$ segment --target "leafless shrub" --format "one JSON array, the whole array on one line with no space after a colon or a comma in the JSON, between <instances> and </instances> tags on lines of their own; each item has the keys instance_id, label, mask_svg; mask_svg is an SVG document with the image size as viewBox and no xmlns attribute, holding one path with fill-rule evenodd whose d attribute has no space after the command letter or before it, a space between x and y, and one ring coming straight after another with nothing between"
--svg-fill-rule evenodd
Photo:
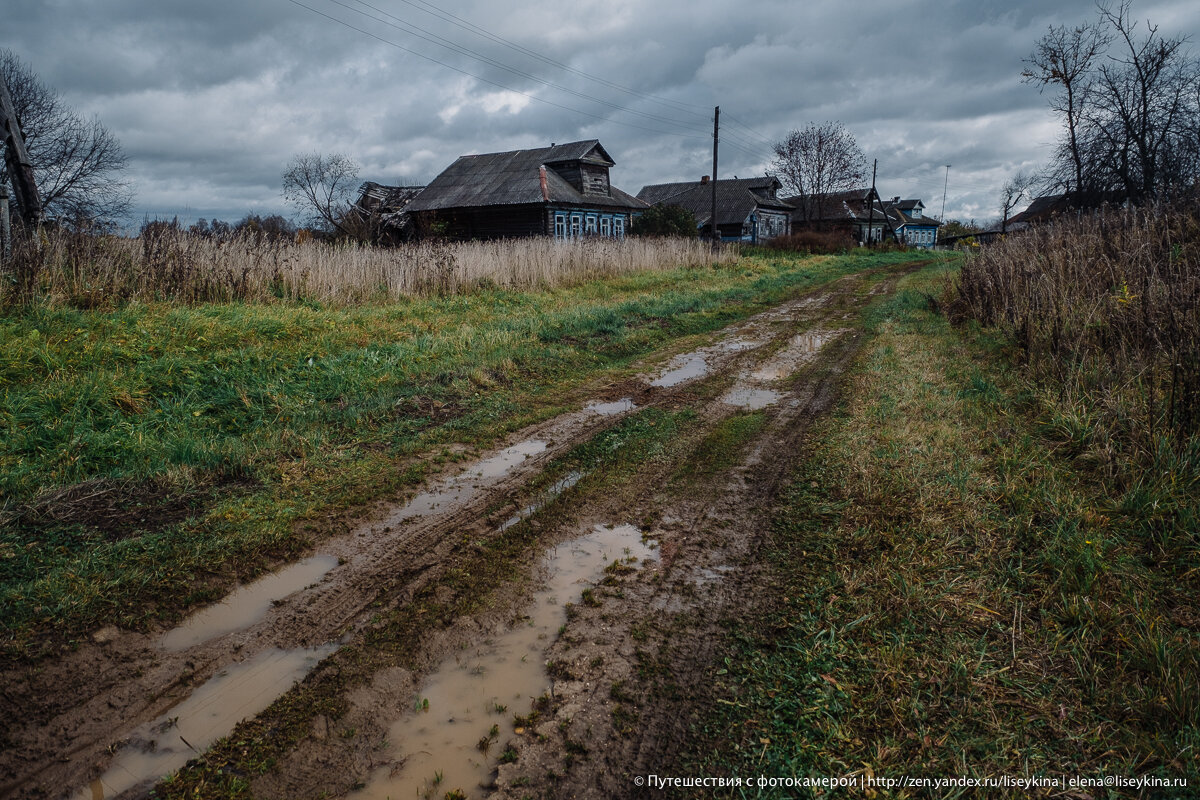
<instances>
[{"instance_id":1,"label":"leafless shrub","mask_svg":"<svg viewBox=\"0 0 1200 800\"><path fill-rule=\"evenodd\" d=\"M423 242L392 248L273 239L247 231L227 238L205 237L171 226L157 226L137 238L49 230L22 243L8 264L0 265L0 301L35 298L82 307L112 306L131 300L170 300L188 303L233 301L314 301L334 305L392 301L405 296L444 295L489 286L520 289L565 284L631 272L732 262L737 251L726 248L716 254L696 239L650 239L558 241L546 238L455 243Z\"/></svg>"},{"instance_id":2,"label":"leafless shrub","mask_svg":"<svg viewBox=\"0 0 1200 800\"><path fill-rule=\"evenodd\" d=\"M857 247L857 243L847 230L839 230L826 231L804 230L771 239L767 244L768 248L815 254L834 254L843 252Z\"/></svg>"}]
</instances>

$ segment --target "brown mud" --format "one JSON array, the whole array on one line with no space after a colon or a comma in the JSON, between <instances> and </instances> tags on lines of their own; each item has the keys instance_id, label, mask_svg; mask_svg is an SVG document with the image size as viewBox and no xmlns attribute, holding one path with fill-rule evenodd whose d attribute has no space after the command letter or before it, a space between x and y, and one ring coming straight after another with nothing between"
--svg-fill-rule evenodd
<instances>
[{"instance_id":1,"label":"brown mud","mask_svg":"<svg viewBox=\"0 0 1200 800\"><path fill-rule=\"evenodd\" d=\"M698 438L731 415L759 408L766 421L734 469L673 483L679 464L647 464L632 488L558 514L542 536L547 543L583 541L601 526L635 525L660 555L652 567L594 571L585 589L537 593L564 572L535 553L512 571L534 574L531 592L521 580L494 595L485 609L422 637L418 670L391 668L346 693L347 712L336 721L315 717L311 735L251 785L255 797L361 796L351 790L375 780L377 786L408 770L428 782L440 772L430 746L405 733L433 713L456 721L476 747L468 786L429 784L432 797L460 787L469 796L609 797L634 795L632 776L655 771L687 732L691 714L703 708L722 621L746 612L757 572L756 557L774 492L792 466L809 421L830 406L839 377L858 346L852 321L874 295L888 291L902 267L851 276L725 329L714 343L675 356L635 379L599 389L590 404L515 434L507 444L431 482L408 501L382 504L349 533L327 539L306 559L236 590L224 603L197 612L177 629L146 634L103 628L73 654L0 673L0 715L8 720L8 744L0 755L0 797L143 797L156 776L176 767L153 754L171 749L189 758L284 693L323 655L346 643L361 642L378 609L400 607L466 559L468 542L530 519L583 478L575 472L536 492L526 489L551 460L646 406L695 407ZM477 666L477 688L505 713L453 712L420 701L456 657ZM501 694L518 681L488 648L539 616L527 609L533 603L560 609L563 620L538 633L518 670L530 686L545 686L545 693ZM205 725L201 743L180 733L215 702L243 712ZM202 701L243 674L257 674L251 700Z\"/></svg>"}]
</instances>

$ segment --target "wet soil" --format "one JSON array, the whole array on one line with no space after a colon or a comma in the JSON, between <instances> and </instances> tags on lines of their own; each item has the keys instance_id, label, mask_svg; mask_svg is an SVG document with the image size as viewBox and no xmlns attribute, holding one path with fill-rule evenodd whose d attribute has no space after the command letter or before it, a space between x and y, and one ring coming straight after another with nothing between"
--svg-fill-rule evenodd
<instances>
[{"instance_id":1,"label":"wet soil","mask_svg":"<svg viewBox=\"0 0 1200 800\"><path fill-rule=\"evenodd\" d=\"M468 541L528 520L583 477L574 473L534 492L525 488L551 460L645 406L695 407L697 437L730 415L759 408L767 420L735 469L678 486L669 479L678 464L648 464L634 489L559 513L542 535L545 542L575 542L632 524L660 553L652 568L600 570L580 592L553 589L555 576L577 574L535 554L512 569L534 574L531 584L517 582L489 599L489 607L422 638L417 669L387 668L343 697L348 710L335 722L317 715L309 737L252 784L255 797L347 796L359 784L384 786L403 772L427 782L444 770L420 730L437 714L463 729L477 771L463 775L464 786L428 785L434 796L459 787L470 796L612 797L633 795L632 775L654 771L686 733L690 715L703 707L722 623L747 612L758 572L756 556L774 491L791 468L809 421L830 406L840 374L858 346L853 320L874 294L888 291L899 270L853 276L730 327L714 343L677 355L621 384L597 388L593 402L512 436L508 443L437 479L407 501L380 504L347 534L328 539L306 559L233 592L224 604L201 610L175 630L143 634L104 628L65 657L0 673L0 713L10 726L0 757L0 797L137 797L169 764L144 755L169 750L190 757L287 691L322 656L349 642L362 642L379 608L400 607L466 558ZM443 713L441 701L423 708L441 678L473 662L482 703L507 707L493 722L480 708ZM501 667L499 643L531 626L539 630L516 670ZM196 700L234 683L243 668L256 675L252 702L241 699ZM179 731L203 721L197 703L232 707L233 713L205 723L198 743Z\"/></svg>"}]
</instances>

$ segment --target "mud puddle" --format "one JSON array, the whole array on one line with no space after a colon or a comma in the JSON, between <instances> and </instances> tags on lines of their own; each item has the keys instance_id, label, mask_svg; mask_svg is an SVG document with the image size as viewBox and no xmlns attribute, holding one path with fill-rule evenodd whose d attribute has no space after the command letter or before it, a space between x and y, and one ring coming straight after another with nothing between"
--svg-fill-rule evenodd
<instances>
[{"instance_id":1,"label":"mud puddle","mask_svg":"<svg viewBox=\"0 0 1200 800\"><path fill-rule=\"evenodd\" d=\"M318 555L303 560L274 573L265 576L230 593L220 602L200 610L162 637L159 645L169 651L179 651L226 634L249 627L262 619L273 603L321 580L339 562L335 556Z\"/></svg>"},{"instance_id":2,"label":"mud puddle","mask_svg":"<svg viewBox=\"0 0 1200 800\"><path fill-rule=\"evenodd\" d=\"M523 508L499 526L498 531L502 532L537 513L542 508L551 502L568 489L574 486L584 477L585 473L577 471L572 471L551 485L538 496L535 502Z\"/></svg>"},{"instance_id":3,"label":"mud puddle","mask_svg":"<svg viewBox=\"0 0 1200 800\"><path fill-rule=\"evenodd\" d=\"M587 405L584 410L603 416L610 416L629 412L634 410L638 407L631 398L623 398L619 400L610 402L594 402Z\"/></svg>"},{"instance_id":4,"label":"mud puddle","mask_svg":"<svg viewBox=\"0 0 1200 800\"><path fill-rule=\"evenodd\" d=\"M532 701L547 691L552 683L545 666L545 652L567 619L566 602L578 602L581 592L602 578L606 567L617 561L631 566L657 557L656 548L643 542L641 531L631 525L597 526L587 535L556 547L547 555L546 566L549 573L545 587L536 594L526 615L515 628L446 660L426 682L414 700L414 712L392 725L388 739L392 744L395 761L375 773L366 788L349 796L357 800L379 800L419 797L440 797L456 789L474 797L490 782L507 740L516 733L512 716L527 713Z\"/></svg>"},{"instance_id":5,"label":"mud puddle","mask_svg":"<svg viewBox=\"0 0 1200 800\"><path fill-rule=\"evenodd\" d=\"M780 398L780 394L774 390L753 388L745 386L736 386L722 396L721 401L727 405L748 410L760 410L777 402Z\"/></svg>"},{"instance_id":6,"label":"mud puddle","mask_svg":"<svg viewBox=\"0 0 1200 800\"><path fill-rule=\"evenodd\" d=\"M649 383L651 386L665 388L676 386L686 381L702 377L708 373L709 369L706 357L703 353L691 353L677 356L670 361L668 370Z\"/></svg>"},{"instance_id":7,"label":"mud puddle","mask_svg":"<svg viewBox=\"0 0 1200 800\"><path fill-rule=\"evenodd\" d=\"M786 379L804 363L813 359L825 345L845 332L845 329L815 329L792 337L784 348L762 364L750 374L751 379L766 382Z\"/></svg>"},{"instance_id":8,"label":"mud puddle","mask_svg":"<svg viewBox=\"0 0 1200 800\"><path fill-rule=\"evenodd\" d=\"M137 787L147 789L160 779L199 755L219 738L228 734L240 720L257 715L288 690L323 658L333 652L338 645L331 644L316 648L264 651L251 659L228 667L196 690L185 700L154 721L133 731L104 774L73 795L73 800L103 800Z\"/></svg>"}]
</instances>

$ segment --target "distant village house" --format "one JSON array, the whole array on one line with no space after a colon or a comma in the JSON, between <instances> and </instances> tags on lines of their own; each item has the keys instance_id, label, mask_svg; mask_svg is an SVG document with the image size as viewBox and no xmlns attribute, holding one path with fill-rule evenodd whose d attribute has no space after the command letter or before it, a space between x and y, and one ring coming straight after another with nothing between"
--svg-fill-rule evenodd
<instances>
[{"instance_id":1,"label":"distant village house","mask_svg":"<svg viewBox=\"0 0 1200 800\"><path fill-rule=\"evenodd\" d=\"M713 182L706 176L699 181L671 183L643 186L637 197L649 205L678 206L692 212L701 236L712 236L712 206L714 183L716 191L716 227L723 241L737 241L749 243L758 243L791 233L791 206L776 196L781 184L773 176L742 179L724 179Z\"/></svg>"},{"instance_id":2,"label":"distant village house","mask_svg":"<svg viewBox=\"0 0 1200 800\"><path fill-rule=\"evenodd\" d=\"M909 199L905 200L895 197L885 208L893 222L893 234L897 242L912 247L931 249L938 243L938 230L942 223L938 220L924 215L924 203L919 199Z\"/></svg>"}]
</instances>

